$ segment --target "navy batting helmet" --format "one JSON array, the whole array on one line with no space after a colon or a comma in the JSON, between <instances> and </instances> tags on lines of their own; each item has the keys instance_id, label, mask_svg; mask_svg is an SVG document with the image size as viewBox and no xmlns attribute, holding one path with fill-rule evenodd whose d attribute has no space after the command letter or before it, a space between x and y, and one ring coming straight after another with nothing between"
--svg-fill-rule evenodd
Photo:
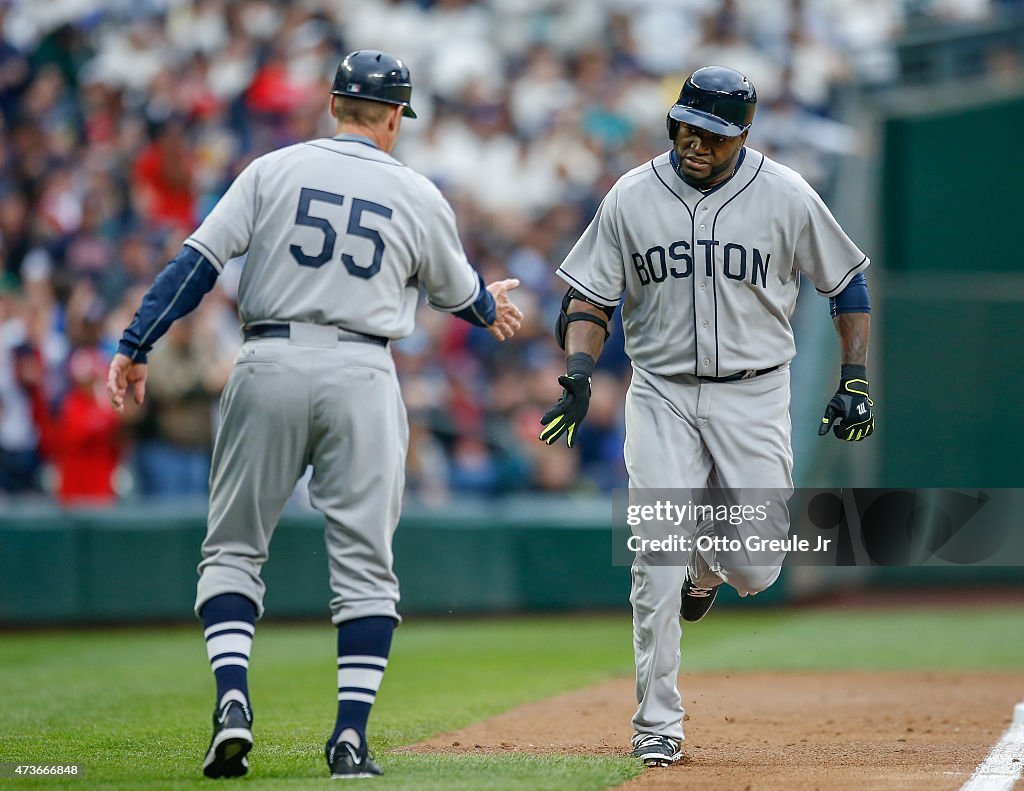
<instances>
[{"instance_id":1,"label":"navy batting helmet","mask_svg":"<svg viewBox=\"0 0 1024 791\"><path fill-rule=\"evenodd\" d=\"M409 70L401 60L381 51L373 50L362 50L350 53L339 64L331 90L332 94L372 100L402 106L404 117L417 118L410 105L412 87Z\"/></svg>"},{"instance_id":2,"label":"navy batting helmet","mask_svg":"<svg viewBox=\"0 0 1024 791\"><path fill-rule=\"evenodd\" d=\"M727 137L738 137L749 127L754 117L756 105L756 91L748 79L736 70L721 66L707 66L694 71L684 82L677 101L668 112L667 125L670 138L674 141L679 123L684 123Z\"/></svg>"}]
</instances>

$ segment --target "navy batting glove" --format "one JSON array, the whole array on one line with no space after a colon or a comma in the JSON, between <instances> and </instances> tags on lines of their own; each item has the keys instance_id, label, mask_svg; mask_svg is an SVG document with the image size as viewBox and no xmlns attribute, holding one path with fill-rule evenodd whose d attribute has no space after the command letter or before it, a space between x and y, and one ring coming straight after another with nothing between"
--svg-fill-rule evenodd
<instances>
[{"instance_id":1,"label":"navy batting glove","mask_svg":"<svg viewBox=\"0 0 1024 791\"><path fill-rule=\"evenodd\" d=\"M821 437L831 429L838 439L848 441L859 441L870 435L874 429L874 403L869 396L869 384L866 378L866 367L857 365L843 365L839 388L826 407L818 433Z\"/></svg>"},{"instance_id":2,"label":"navy batting glove","mask_svg":"<svg viewBox=\"0 0 1024 791\"><path fill-rule=\"evenodd\" d=\"M591 376L594 366L594 359L585 353L574 353L567 361L567 374L559 377L558 383L564 388L563 393L558 402L544 414L540 422L545 426L538 439L549 445L553 444L565 433L568 447L573 448L576 430L587 414L591 392Z\"/></svg>"}]
</instances>

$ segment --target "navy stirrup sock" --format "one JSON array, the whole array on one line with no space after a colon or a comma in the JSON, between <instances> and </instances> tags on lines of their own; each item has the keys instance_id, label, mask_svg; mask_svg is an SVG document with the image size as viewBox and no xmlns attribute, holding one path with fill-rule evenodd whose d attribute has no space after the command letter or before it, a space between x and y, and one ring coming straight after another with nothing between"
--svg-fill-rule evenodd
<instances>
[{"instance_id":1,"label":"navy stirrup sock","mask_svg":"<svg viewBox=\"0 0 1024 791\"><path fill-rule=\"evenodd\" d=\"M228 699L241 697L241 702L248 706L247 674L256 619L256 606L248 597L232 593L214 596L202 606L200 615L204 628L208 657L215 676L217 688L217 708L222 707Z\"/></svg>"},{"instance_id":2,"label":"navy stirrup sock","mask_svg":"<svg viewBox=\"0 0 1024 791\"><path fill-rule=\"evenodd\" d=\"M396 623L392 617L372 616L345 622L338 624L338 708L336 724L328 743L333 746L339 739L351 744L359 750L365 742L367 721L387 664L393 633Z\"/></svg>"}]
</instances>

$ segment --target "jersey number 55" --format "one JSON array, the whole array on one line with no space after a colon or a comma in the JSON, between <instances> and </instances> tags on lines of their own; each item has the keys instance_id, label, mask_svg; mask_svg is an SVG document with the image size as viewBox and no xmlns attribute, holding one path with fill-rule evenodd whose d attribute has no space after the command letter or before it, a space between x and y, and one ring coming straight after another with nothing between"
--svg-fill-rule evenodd
<instances>
[{"instance_id":1,"label":"jersey number 55","mask_svg":"<svg viewBox=\"0 0 1024 791\"><path fill-rule=\"evenodd\" d=\"M291 244L289 250L299 265L314 268L321 267L333 258L337 239L337 231L328 219L310 215L310 208L314 200L338 206L344 206L344 196L331 192L310 188L301 188L295 223L299 225L318 228L324 235L321 251L314 255L307 254L299 245ZM342 253L341 261L351 275L365 279L371 278L379 272L386 245L379 232L361 224L364 212L380 215L390 221L393 213L392 209L371 201L353 197L347 225L347 235L368 239L374 244L373 261L369 266L359 265L350 253Z\"/></svg>"}]
</instances>

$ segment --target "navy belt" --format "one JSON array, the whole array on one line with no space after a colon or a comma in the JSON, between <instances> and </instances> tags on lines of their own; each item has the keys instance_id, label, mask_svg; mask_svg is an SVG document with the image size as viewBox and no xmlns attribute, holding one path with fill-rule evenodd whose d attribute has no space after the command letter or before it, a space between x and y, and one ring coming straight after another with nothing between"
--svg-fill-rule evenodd
<instances>
[{"instance_id":1,"label":"navy belt","mask_svg":"<svg viewBox=\"0 0 1024 791\"><path fill-rule=\"evenodd\" d=\"M243 336L245 341L263 338L290 338L290 326L286 324L259 324L243 327ZM390 338L345 330L338 328L338 340L342 341L370 343L386 347Z\"/></svg>"},{"instance_id":2,"label":"navy belt","mask_svg":"<svg viewBox=\"0 0 1024 791\"><path fill-rule=\"evenodd\" d=\"M719 377L701 376L697 377L702 381L717 382L730 382L753 378L777 370L781 367L781 364L762 369L742 371L726 376Z\"/></svg>"}]
</instances>

